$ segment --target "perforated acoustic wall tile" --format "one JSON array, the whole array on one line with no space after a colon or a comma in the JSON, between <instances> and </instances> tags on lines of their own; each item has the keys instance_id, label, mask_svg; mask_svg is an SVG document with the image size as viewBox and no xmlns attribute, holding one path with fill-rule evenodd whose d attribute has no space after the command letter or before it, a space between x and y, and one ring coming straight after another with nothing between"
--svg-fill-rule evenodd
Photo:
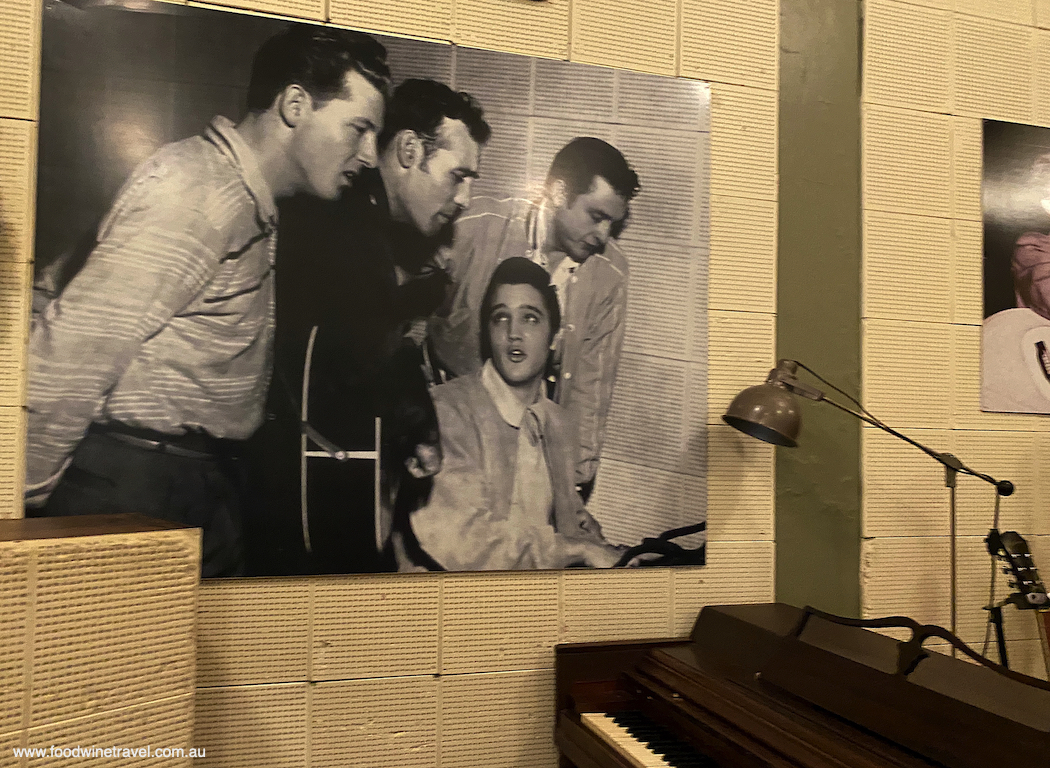
<instances>
[{"instance_id":1,"label":"perforated acoustic wall tile","mask_svg":"<svg viewBox=\"0 0 1050 768\"><path fill-rule=\"evenodd\" d=\"M440 682L440 768L479 768L483 766L512 766L516 768L549 768L558 762L552 736L554 724L554 670L444 676Z\"/></svg>"},{"instance_id":2,"label":"perforated acoustic wall tile","mask_svg":"<svg viewBox=\"0 0 1050 768\"><path fill-rule=\"evenodd\" d=\"M249 683L300 681L307 679L309 608L309 586L304 579L275 580L259 579L242 580L204 581L199 590L197 639L198 647L197 684L203 686L216 686Z\"/></svg>"},{"instance_id":3,"label":"perforated acoustic wall tile","mask_svg":"<svg viewBox=\"0 0 1050 768\"><path fill-rule=\"evenodd\" d=\"M25 262L0 263L0 406L19 406L25 402L25 346L28 337L31 265Z\"/></svg>"},{"instance_id":4,"label":"perforated acoustic wall tile","mask_svg":"<svg viewBox=\"0 0 1050 768\"><path fill-rule=\"evenodd\" d=\"M454 55L454 76L456 89L468 91L481 102L487 112L529 114L533 61L523 57L509 57L502 53L479 49L457 46Z\"/></svg>"},{"instance_id":5,"label":"perforated acoustic wall tile","mask_svg":"<svg viewBox=\"0 0 1050 768\"><path fill-rule=\"evenodd\" d=\"M752 438L725 424L708 428L708 471L707 484L708 534L712 542L748 539L772 539L774 531L774 485L775 455L773 446Z\"/></svg>"},{"instance_id":6,"label":"perforated acoustic wall tile","mask_svg":"<svg viewBox=\"0 0 1050 768\"><path fill-rule=\"evenodd\" d=\"M947 535L949 528L948 492L944 486L944 471L942 465L897 438L874 427L865 427L862 432L863 491L862 496L862 535L866 537L897 536ZM953 452L953 433L949 430L907 429L904 434L936 450Z\"/></svg>"},{"instance_id":7,"label":"perforated acoustic wall tile","mask_svg":"<svg viewBox=\"0 0 1050 768\"><path fill-rule=\"evenodd\" d=\"M562 610L559 642L598 641L666 637L672 634L671 589L671 568L639 568L619 571L566 571L562 573Z\"/></svg>"},{"instance_id":8,"label":"perforated acoustic wall tile","mask_svg":"<svg viewBox=\"0 0 1050 768\"><path fill-rule=\"evenodd\" d=\"M205 3L187 2L188 6L219 8L235 12L239 10L317 21L325 21L327 0L235 0L235 2Z\"/></svg>"},{"instance_id":9,"label":"perforated acoustic wall tile","mask_svg":"<svg viewBox=\"0 0 1050 768\"><path fill-rule=\"evenodd\" d=\"M952 220L952 248L950 282L950 287L952 298L952 322L957 324L980 325L983 319L983 278L982 223L973 221Z\"/></svg>"},{"instance_id":10,"label":"perforated acoustic wall tile","mask_svg":"<svg viewBox=\"0 0 1050 768\"><path fill-rule=\"evenodd\" d=\"M616 80L620 73L610 68L593 67L587 68L573 66L567 62L544 60L535 60L534 67L536 84L533 107L537 114L553 117L566 118L574 117L572 113L589 115L599 121L612 121L616 111Z\"/></svg>"},{"instance_id":11,"label":"perforated acoustic wall tile","mask_svg":"<svg viewBox=\"0 0 1050 768\"><path fill-rule=\"evenodd\" d=\"M616 122L649 128L656 126L670 129L709 132L710 127L709 101L705 95L709 85L680 78L656 78L651 75L624 70L598 70L598 72L611 71L615 73L616 93L615 104Z\"/></svg>"},{"instance_id":12,"label":"perforated acoustic wall tile","mask_svg":"<svg viewBox=\"0 0 1050 768\"><path fill-rule=\"evenodd\" d=\"M411 35L418 37L446 40L451 37L452 0L401 0L397 3L366 2L362 0L328 0L328 16L332 23L356 28Z\"/></svg>"},{"instance_id":13,"label":"perforated acoustic wall tile","mask_svg":"<svg viewBox=\"0 0 1050 768\"><path fill-rule=\"evenodd\" d=\"M0 768L23 768L25 757L15 757L13 751L15 747L23 747L27 746L24 742L24 733L20 732L15 733L0 735Z\"/></svg>"},{"instance_id":14,"label":"perforated acoustic wall tile","mask_svg":"<svg viewBox=\"0 0 1050 768\"><path fill-rule=\"evenodd\" d=\"M904 319L947 323L951 321L952 285L944 276L951 274L952 240L952 223L949 219L869 211L863 215L863 231L864 249L862 276L864 316L869 318Z\"/></svg>"},{"instance_id":15,"label":"perforated acoustic wall tile","mask_svg":"<svg viewBox=\"0 0 1050 768\"><path fill-rule=\"evenodd\" d=\"M36 124L26 121L0 118L0 261L27 261L31 259L36 142Z\"/></svg>"},{"instance_id":16,"label":"perforated acoustic wall tile","mask_svg":"<svg viewBox=\"0 0 1050 768\"><path fill-rule=\"evenodd\" d=\"M387 59L395 83L399 83L405 79L422 77L433 78L446 83L451 82L453 45L439 45L419 46L417 41L406 38L385 37L382 42L387 51Z\"/></svg>"},{"instance_id":17,"label":"perforated acoustic wall tile","mask_svg":"<svg viewBox=\"0 0 1050 768\"><path fill-rule=\"evenodd\" d=\"M863 345L862 377L865 405L886 422L898 428L913 427L937 428L950 426L951 400L950 388L952 365L952 327L948 325L872 319L864 319L862 323Z\"/></svg>"},{"instance_id":18,"label":"perforated acoustic wall tile","mask_svg":"<svg viewBox=\"0 0 1050 768\"><path fill-rule=\"evenodd\" d=\"M0 648L4 649L0 659L0 734L14 731L24 727L24 702L27 655L30 651L28 640L31 634L29 566L30 560L29 548L24 545L6 544L0 548L0 616L4 617L0 627Z\"/></svg>"},{"instance_id":19,"label":"perforated acoustic wall tile","mask_svg":"<svg viewBox=\"0 0 1050 768\"><path fill-rule=\"evenodd\" d=\"M323 680L397 675L434 674L438 672L438 640L441 587L439 579L431 575L403 575L372 580L362 577L337 577L311 582L312 601L311 680Z\"/></svg>"},{"instance_id":20,"label":"perforated acoustic wall tile","mask_svg":"<svg viewBox=\"0 0 1050 768\"><path fill-rule=\"evenodd\" d=\"M523 0L453 0L453 41L460 45L559 59L569 58L569 0L549 0L543 3L534 3Z\"/></svg>"},{"instance_id":21,"label":"perforated acoustic wall tile","mask_svg":"<svg viewBox=\"0 0 1050 768\"><path fill-rule=\"evenodd\" d=\"M176 766L188 768L196 762L189 757L189 750L195 746L192 742L194 697L190 692L176 697L147 703L87 717L64 721L28 730L27 741L29 746L46 747L53 745L60 748L103 748L117 746L134 750L149 748L152 756L137 758L121 756L117 758L95 757L30 758L26 763L27 768L90 766L145 765L172 768ZM173 754L166 750L184 749L183 755Z\"/></svg>"},{"instance_id":22,"label":"perforated acoustic wall tile","mask_svg":"<svg viewBox=\"0 0 1050 768\"><path fill-rule=\"evenodd\" d=\"M716 196L711 199L711 228L709 300L711 309L720 309L774 313L776 309L776 271L777 206L775 201Z\"/></svg>"},{"instance_id":23,"label":"perforated acoustic wall tile","mask_svg":"<svg viewBox=\"0 0 1050 768\"><path fill-rule=\"evenodd\" d=\"M24 444L25 438L25 410L21 407L6 406L0 408L0 519L23 517L23 488L25 472Z\"/></svg>"},{"instance_id":24,"label":"perforated acoustic wall tile","mask_svg":"<svg viewBox=\"0 0 1050 768\"><path fill-rule=\"evenodd\" d=\"M949 601L949 549L947 537L911 537L907 538L880 538L861 540L862 616L868 618L896 615L906 615L922 623L930 623L945 627L949 625L950 614Z\"/></svg>"},{"instance_id":25,"label":"perforated acoustic wall tile","mask_svg":"<svg viewBox=\"0 0 1050 768\"><path fill-rule=\"evenodd\" d=\"M866 102L943 112L949 110L951 98L951 73L950 69L951 31L949 12L907 3L884 0L873 0L865 4L864 35L867 54L863 71L863 97Z\"/></svg>"},{"instance_id":26,"label":"perforated acoustic wall tile","mask_svg":"<svg viewBox=\"0 0 1050 768\"><path fill-rule=\"evenodd\" d=\"M686 349L686 357L690 360L708 360L710 345L710 307L700 297L704 294L698 294L698 299L694 303L692 310L693 317L691 325L687 320L687 326L691 328L692 336ZM710 281L708 272L698 265L694 265L694 279L693 288L697 291L709 290ZM709 366L705 374L709 378L710 372Z\"/></svg>"},{"instance_id":27,"label":"perforated acoustic wall tile","mask_svg":"<svg viewBox=\"0 0 1050 768\"><path fill-rule=\"evenodd\" d=\"M777 193L776 147L777 137L777 92L715 83L712 87L711 138L711 197L723 195L769 200L775 200Z\"/></svg>"},{"instance_id":28,"label":"perforated acoustic wall tile","mask_svg":"<svg viewBox=\"0 0 1050 768\"><path fill-rule=\"evenodd\" d=\"M438 702L437 695L438 681L432 677L398 677L379 680L362 680L321 683L311 688L310 696L310 767L315 768L342 768L350 764L372 768L433 768L438 765L437 742Z\"/></svg>"},{"instance_id":29,"label":"perforated acoustic wall tile","mask_svg":"<svg viewBox=\"0 0 1050 768\"><path fill-rule=\"evenodd\" d=\"M490 196L499 199L521 195L521 191L528 188L529 124L528 118L518 115L486 111L485 116L492 129L492 136L482 152L480 164L480 177L475 182L473 189L474 196ZM490 169L498 169L498 173L489 173Z\"/></svg>"},{"instance_id":30,"label":"perforated acoustic wall tile","mask_svg":"<svg viewBox=\"0 0 1050 768\"><path fill-rule=\"evenodd\" d=\"M734 396L742 389L762 382L774 364L774 316L755 313L712 311L709 315L709 368L708 391L708 424L720 424L722 415Z\"/></svg>"},{"instance_id":31,"label":"perforated acoustic wall tile","mask_svg":"<svg viewBox=\"0 0 1050 768\"><path fill-rule=\"evenodd\" d=\"M863 185L863 207L868 210L883 210L949 218L952 213L951 159L952 145L952 119L947 116L902 110L868 104L863 107L862 125Z\"/></svg>"},{"instance_id":32,"label":"perforated acoustic wall tile","mask_svg":"<svg viewBox=\"0 0 1050 768\"><path fill-rule=\"evenodd\" d=\"M980 120L963 117L954 117L951 122L952 138L952 177L953 205L952 214L955 219L963 219L974 222L982 222L981 193L982 151L982 124Z\"/></svg>"},{"instance_id":33,"label":"perforated acoustic wall tile","mask_svg":"<svg viewBox=\"0 0 1050 768\"><path fill-rule=\"evenodd\" d=\"M952 341L951 374L952 425L957 429L978 429L1050 432L1050 419L1046 416L982 412L979 405L980 389L980 363L981 327L957 325L951 328Z\"/></svg>"},{"instance_id":34,"label":"perforated acoustic wall tile","mask_svg":"<svg viewBox=\"0 0 1050 768\"><path fill-rule=\"evenodd\" d=\"M625 351L621 356L613 399L607 424L607 437L602 456L630 463L643 463L672 472L701 473L704 445L703 425L706 417L705 404L702 399L706 382L706 372L701 364Z\"/></svg>"},{"instance_id":35,"label":"perforated acoustic wall tile","mask_svg":"<svg viewBox=\"0 0 1050 768\"><path fill-rule=\"evenodd\" d=\"M1042 29L1037 29L1035 33L1034 70L1035 81L1033 85L1034 92L1033 121L1037 124L1045 125L1050 122L1050 33Z\"/></svg>"},{"instance_id":36,"label":"perforated acoustic wall tile","mask_svg":"<svg viewBox=\"0 0 1050 768\"><path fill-rule=\"evenodd\" d=\"M694 130L684 131L665 129L656 131L651 127L622 126L615 129L613 142L629 159L641 179L641 190L631 203L631 222L626 234L646 239L694 245L699 243L700 225L697 219L702 200L706 200L706 187L700 187L707 177L707 135Z\"/></svg>"},{"instance_id":37,"label":"perforated acoustic wall tile","mask_svg":"<svg viewBox=\"0 0 1050 768\"><path fill-rule=\"evenodd\" d=\"M3 22L0 26L0 117L36 120L38 105L40 30L42 4L28 0L4 0L2 12Z\"/></svg>"},{"instance_id":38,"label":"perforated acoustic wall tile","mask_svg":"<svg viewBox=\"0 0 1050 768\"><path fill-rule=\"evenodd\" d=\"M914 0L913 5L940 9L943 10L953 10L955 0Z\"/></svg>"},{"instance_id":39,"label":"perforated acoustic wall tile","mask_svg":"<svg viewBox=\"0 0 1050 768\"><path fill-rule=\"evenodd\" d=\"M733 0L683 0L681 10L681 48L679 72L680 76L774 89L777 82L776 56L778 33L778 4L776 0L753 0L747 3L740 3Z\"/></svg>"},{"instance_id":40,"label":"perforated acoustic wall tile","mask_svg":"<svg viewBox=\"0 0 1050 768\"><path fill-rule=\"evenodd\" d=\"M142 703L148 700L189 693L193 684L193 610L198 572L198 532L187 530L49 540L37 545L36 560L31 718L35 726ZM149 654L128 654L129 647L151 649Z\"/></svg>"},{"instance_id":41,"label":"perforated acoustic wall tile","mask_svg":"<svg viewBox=\"0 0 1050 768\"><path fill-rule=\"evenodd\" d=\"M307 735L309 728L307 709L307 684L296 684L245 686L226 688L198 688L195 698L195 724L193 740L195 747L206 749L206 758L194 762L196 766L220 768L304 768L307 764Z\"/></svg>"},{"instance_id":42,"label":"perforated acoustic wall tile","mask_svg":"<svg viewBox=\"0 0 1050 768\"><path fill-rule=\"evenodd\" d=\"M677 68L677 3L672 0L575 0L571 5L571 59L575 61L627 68L640 71L674 76Z\"/></svg>"},{"instance_id":43,"label":"perforated acoustic wall tile","mask_svg":"<svg viewBox=\"0 0 1050 768\"><path fill-rule=\"evenodd\" d=\"M707 605L772 602L774 597L775 544L771 541L737 542L713 541L708 544L708 565L702 568L687 568L675 569L673 576L674 599L673 636L684 636L689 632L701 608Z\"/></svg>"},{"instance_id":44,"label":"perforated acoustic wall tile","mask_svg":"<svg viewBox=\"0 0 1050 768\"><path fill-rule=\"evenodd\" d=\"M681 359L687 355L693 339L706 339L706 327L697 328L695 324L702 312L693 313L693 308L706 297L707 280L704 271L704 254L703 249L655 241L643 242L631 236L621 240L620 245L628 259L629 275L624 351Z\"/></svg>"},{"instance_id":45,"label":"perforated acoustic wall tile","mask_svg":"<svg viewBox=\"0 0 1050 768\"><path fill-rule=\"evenodd\" d=\"M997 0L991 3L984 0L954 0L954 8L957 13L978 16L1023 25L1033 25L1034 5L1036 0Z\"/></svg>"},{"instance_id":46,"label":"perforated acoustic wall tile","mask_svg":"<svg viewBox=\"0 0 1050 768\"><path fill-rule=\"evenodd\" d=\"M1036 515L1031 533L1036 534L1040 537L1035 546L1039 546L1043 542L1042 546L1047 547L1045 554L1037 561L1043 563L1043 567L1050 576L1050 516L1042 513ZM1050 497L1050 473L1040 471L1037 475L1035 485L1037 497L1042 500ZM1045 433L1038 436L1038 456L1050 455L1050 434Z\"/></svg>"},{"instance_id":47,"label":"perforated acoustic wall tile","mask_svg":"<svg viewBox=\"0 0 1050 768\"><path fill-rule=\"evenodd\" d=\"M441 622L441 671L446 674L512 669L549 668L553 666L552 648L558 637L558 573L508 573L455 574L444 577Z\"/></svg>"},{"instance_id":48,"label":"perforated acoustic wall tile","mask_svg":"<svg viewBox=\"0 0 1050 768\"><path fill-rule=\"evenodd\" d=\"M1010 668L1039 679L1047 680L1047 663L1044 656L1044 646L1041 640L1019 640L1015 641L1007 641L1008 657Z\"/></svg>"},{"instance_id":49,"label":"perforated acoustic wall tile","mask_svg":"<svg viewBox=\"0 0 1050 768\"><path fill-rule=\"evenodd\" d=\"M682 472L701 477L705 474L707 442L707 426L708 420L707 403L708 371L701 363L690 363L687 367L687 399L683 406L682 412L684 425L683 443L683 454L678 466ZM706 323L703 335L706 336Z\"/></svg>"},{"instance_id":50,"label":"perforated acoustic wall tile","mask_svg":"<svg viewBox=\"0 0 1050 768\"><path fill-rule=\"evenodd\" d=\"M587 505L588 510L602 526L603 535L613 543L635 545L644 537L666 530L695 523L705 518L707 507L705 501L706 487L703 478L656 469L638 464L603 458L601 464L601 479Z\"/></svg>"},{"instance_id":51,"label":"perforated acoustic wall tile","mask_svg":"<svg viewBox=\"0 0 1050 768\"><path fill-rule=\"evenodd\" d=\"M646 464L670 471L681 470L690 437L687 433L688 419L684 418L683 410L688 408L687 398L689 365L685 362L632 353L622 353L607 428L607 435L603 455L629 462L644 457Z\"/></svg>"},{"instance_id":52,"label":"perforated acoustic wall tile","mask_svg":"<svg viewBox=\"0 0 1050 768\"><path fill-rule=\"evenodd\" d=\"M1005 530L1033 531L1037 517L1045 517L1045 503L1040 500L1038 478L1043 466L1043 458L1038 452L1040 435L1029 432L1006 432L957 430L955 436L955 452L967 465L998 479L1007 479L1014 482L1016 489L1013 495L1001 500L1001 516L1000 527ZM961 476L957 490L959 535L985 535L992 526L995 490L989 483L976 478Z\"/></svg>"},{"instance_id":53,"label":"perforated acoustic wall tile","mask_svg":"<svg viewBox=\"0 0 1050 768\"><path fill-rule=\"evenodd\" d=\"M1046 586L1046 579L1050 576L1050 531L1044 523L1038 531L1028 532L1021 532L1029 546L1035 564Z\"/></svg>"},{"instance_id":54,"label":"perforated acoustic wall tile","mask_svg":"<svg viewBox=\"0 0 1050 768\"><path fill-rule=\"evenodd\" d=\"M954 79L953 101L955 114L1027 122L1032 119L1034 73L1033 56L1035 32L1032 28L956 14L952 20L954 49L953 63Z\"/></svg>"}]
</instances>

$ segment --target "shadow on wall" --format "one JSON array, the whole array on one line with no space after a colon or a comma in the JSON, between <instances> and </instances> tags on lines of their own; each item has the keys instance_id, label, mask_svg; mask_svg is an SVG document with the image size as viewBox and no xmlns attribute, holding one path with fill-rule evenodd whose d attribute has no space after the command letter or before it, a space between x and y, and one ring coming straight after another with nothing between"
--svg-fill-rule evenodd
<instances>
[{"instance_id":1,"label":"shadow on wall","mask_svg":"<svg viewBox=\"0 0 1050 768\"><path fill-rule=\"evenodd\" d=\"M198 134L216 114L237 121L243 114L252 57L261 42L284 26L283 22L237 14L205 14L172 6L150 6L150 13L136 13L104 8L80 8L65 2L50 2L44 7L46 32L42 54L36 253L38 283L52 274L53 263L64 255L72 256L90 237L130 172L162 145Z\"/></svg>"}]
</instances>

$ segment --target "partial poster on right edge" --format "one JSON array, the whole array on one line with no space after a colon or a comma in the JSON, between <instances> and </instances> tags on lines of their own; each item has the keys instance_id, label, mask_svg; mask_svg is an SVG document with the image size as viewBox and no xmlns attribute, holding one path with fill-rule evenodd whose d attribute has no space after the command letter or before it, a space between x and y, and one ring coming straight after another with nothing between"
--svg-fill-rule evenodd
<instances>
[{"instance_id":1,"label":"partial poster on right edge","mask_svg":"<svg viewBox=\"0 0 1050 768\"><path fill-rule=\"evenodd\" d=\"M1050 413L1050 128L987 120L983 124L983 169L982 192L983 228L983 308L980 404L982 411L1041 414Z\"/></svg>"}]
</instances>

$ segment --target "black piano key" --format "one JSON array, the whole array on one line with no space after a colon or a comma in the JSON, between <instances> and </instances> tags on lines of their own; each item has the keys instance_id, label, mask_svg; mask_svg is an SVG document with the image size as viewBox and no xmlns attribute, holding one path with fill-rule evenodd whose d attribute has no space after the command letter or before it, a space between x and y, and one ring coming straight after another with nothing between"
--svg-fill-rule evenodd
<instances>
[{"instance_id":1,"label":"black piano key","mask_svg":"<svg viewBox=\"0 0 1050 768\"><path fill-rule=\"evenodd\" d=\"M611 718L635 738L642 742L656 754L660 755L675 768L719 768L717 762L697 750L690 744L682 740L664 726L652 720L642 712L633 710L611 713Z\"/></svg>"}]
</instances>

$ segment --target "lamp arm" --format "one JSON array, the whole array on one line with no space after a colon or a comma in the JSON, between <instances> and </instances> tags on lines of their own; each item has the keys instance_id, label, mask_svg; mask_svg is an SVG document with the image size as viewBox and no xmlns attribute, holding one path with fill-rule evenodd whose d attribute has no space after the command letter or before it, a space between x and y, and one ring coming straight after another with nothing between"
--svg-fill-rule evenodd
<instances>
[{"instance_id":1,"label":"lamp arm","mask_svg":"<svg viewBox=\"0 0 1050 768\"><path fill-rule=\"evenodd\" d=\"M819 400L850 414L866 423L879 428L916 447L952 471L961 472L981 479L996 487L997 493L1002 496L1010 496L1014 491L1014 485L1009 481L998 481L989 475L972 470L961 462L958 458L951 454L937 452L868 415L860 413L822 395Z\"/></svg>"}]
</instances>

